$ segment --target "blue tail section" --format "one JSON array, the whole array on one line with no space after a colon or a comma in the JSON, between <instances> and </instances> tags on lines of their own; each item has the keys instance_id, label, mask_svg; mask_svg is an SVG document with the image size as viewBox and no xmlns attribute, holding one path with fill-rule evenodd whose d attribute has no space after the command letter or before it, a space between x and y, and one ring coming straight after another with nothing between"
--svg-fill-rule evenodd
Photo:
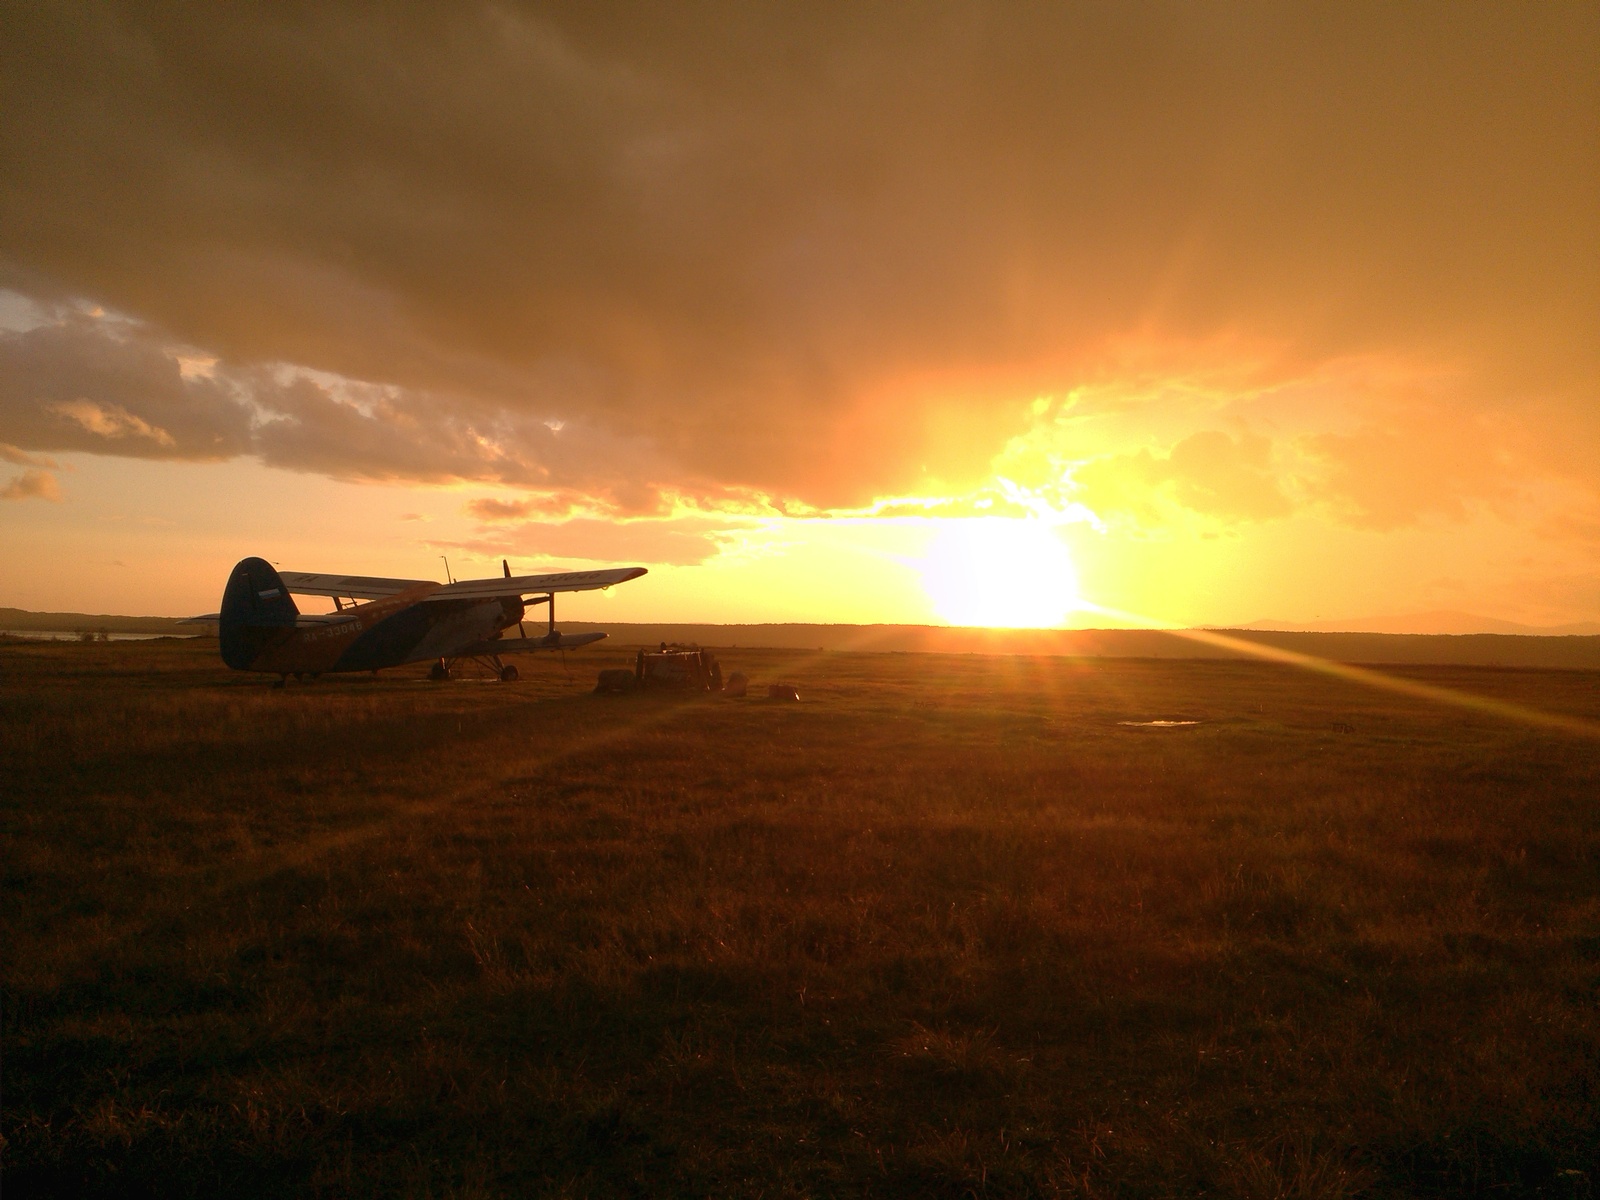
<instances>
[{"instance_id":1,"label":"blue tail section","mask_svg":"<svg viewBox=\"0 0 1600 1200\"><path fill-rule=\"evenodd\" d=\"M294 628L299 612L276 570L265 560L252 557L239 562L231 574L222 599L219 623L220 648L224 662L231 668L242 670L249 669L266 641L280 630Z\"/></svg>"}]
</instances>

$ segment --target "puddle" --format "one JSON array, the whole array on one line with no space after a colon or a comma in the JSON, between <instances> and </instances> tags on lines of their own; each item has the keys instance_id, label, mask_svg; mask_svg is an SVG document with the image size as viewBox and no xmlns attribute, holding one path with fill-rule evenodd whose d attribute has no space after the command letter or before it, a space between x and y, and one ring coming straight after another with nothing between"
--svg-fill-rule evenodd
<instances>
[{"instance_id":1,"label":"puddle","mask_svg":"<svg viewBox=\"0 0 1600 1200\"><path fill-rule=\"evenodd\" d=\"M1201 721L1185 719L1178 720L1168 719L1159 719L1144 721L1125 720L1117 722L1120 726L1147 728L1167 728L1190 727L1199 725Z\"/></svg>"}]
</instances>

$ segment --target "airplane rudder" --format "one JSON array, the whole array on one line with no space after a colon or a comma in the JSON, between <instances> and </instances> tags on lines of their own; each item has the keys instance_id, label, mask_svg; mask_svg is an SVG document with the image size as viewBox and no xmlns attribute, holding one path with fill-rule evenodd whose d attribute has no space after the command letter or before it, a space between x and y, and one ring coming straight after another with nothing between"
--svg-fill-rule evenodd
<instances>
[{"instance_id":1,"label":"airplane rudder","mask_svg":"<svg viewBox=\"0 0 1600 1200\"><path fill-rule=\"evenodd\" d=\"M263 631L294 627L299 611L277 571L264 559L254 557L241 560L230 574L221 605L219 620L220 646L225 663L235 669L248 669L260 649Z\"/></svg>"}]
</instances>

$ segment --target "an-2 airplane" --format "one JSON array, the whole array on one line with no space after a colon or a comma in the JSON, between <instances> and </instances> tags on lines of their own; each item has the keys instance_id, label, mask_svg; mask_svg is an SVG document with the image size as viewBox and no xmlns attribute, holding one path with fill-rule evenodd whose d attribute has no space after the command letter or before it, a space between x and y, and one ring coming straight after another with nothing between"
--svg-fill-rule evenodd
<instances>
[{"instance_id":1,"label":"an-2 airplane","mask_svg":"<svg viewBox=\"0 0 1600 1200\"><path fill-rule=\"evenodd\" d=\"M266 560L251 557L239 562L230 576L216 618L218 624L222 659L232 669L279 674L281 687L290 675L313 678L325 672L371 671L435 659L432 678L447 680L457 659L475 660L493 669L504 682L517 679L517 668L500 660L508 653L573 649L605 638L604 632L564 635L555 628L555 594L606 588L647 574L643 566L514 577L503 562L504 577L447 582L278 571ZM290 594L332 597L336 611L319 616L300 613ZM528 638L520 627L527 607L547 606L547 631L544 637ZM522 636L501 636L514 625Z\"/></svg>"}]
</instances>

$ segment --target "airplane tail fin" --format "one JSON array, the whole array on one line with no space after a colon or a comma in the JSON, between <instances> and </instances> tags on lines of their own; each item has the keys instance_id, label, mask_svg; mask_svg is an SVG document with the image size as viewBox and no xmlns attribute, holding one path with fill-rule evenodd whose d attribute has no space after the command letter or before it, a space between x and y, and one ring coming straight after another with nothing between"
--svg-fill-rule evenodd
<instances>
[{"instance_id":1,"label":"airplane tail fin","mask_svg":"<svg viewBox=\"0 0 1600 1200\"><path fill-rule=\"evenodd\" d=\"M222 599L219 623L220 648L225 663L233 669L248 670L263 644L274 631L294 628L299 612L277 571L264 559L251 557L239 562L231 574Z\"/></svg>"}]
</instances>

